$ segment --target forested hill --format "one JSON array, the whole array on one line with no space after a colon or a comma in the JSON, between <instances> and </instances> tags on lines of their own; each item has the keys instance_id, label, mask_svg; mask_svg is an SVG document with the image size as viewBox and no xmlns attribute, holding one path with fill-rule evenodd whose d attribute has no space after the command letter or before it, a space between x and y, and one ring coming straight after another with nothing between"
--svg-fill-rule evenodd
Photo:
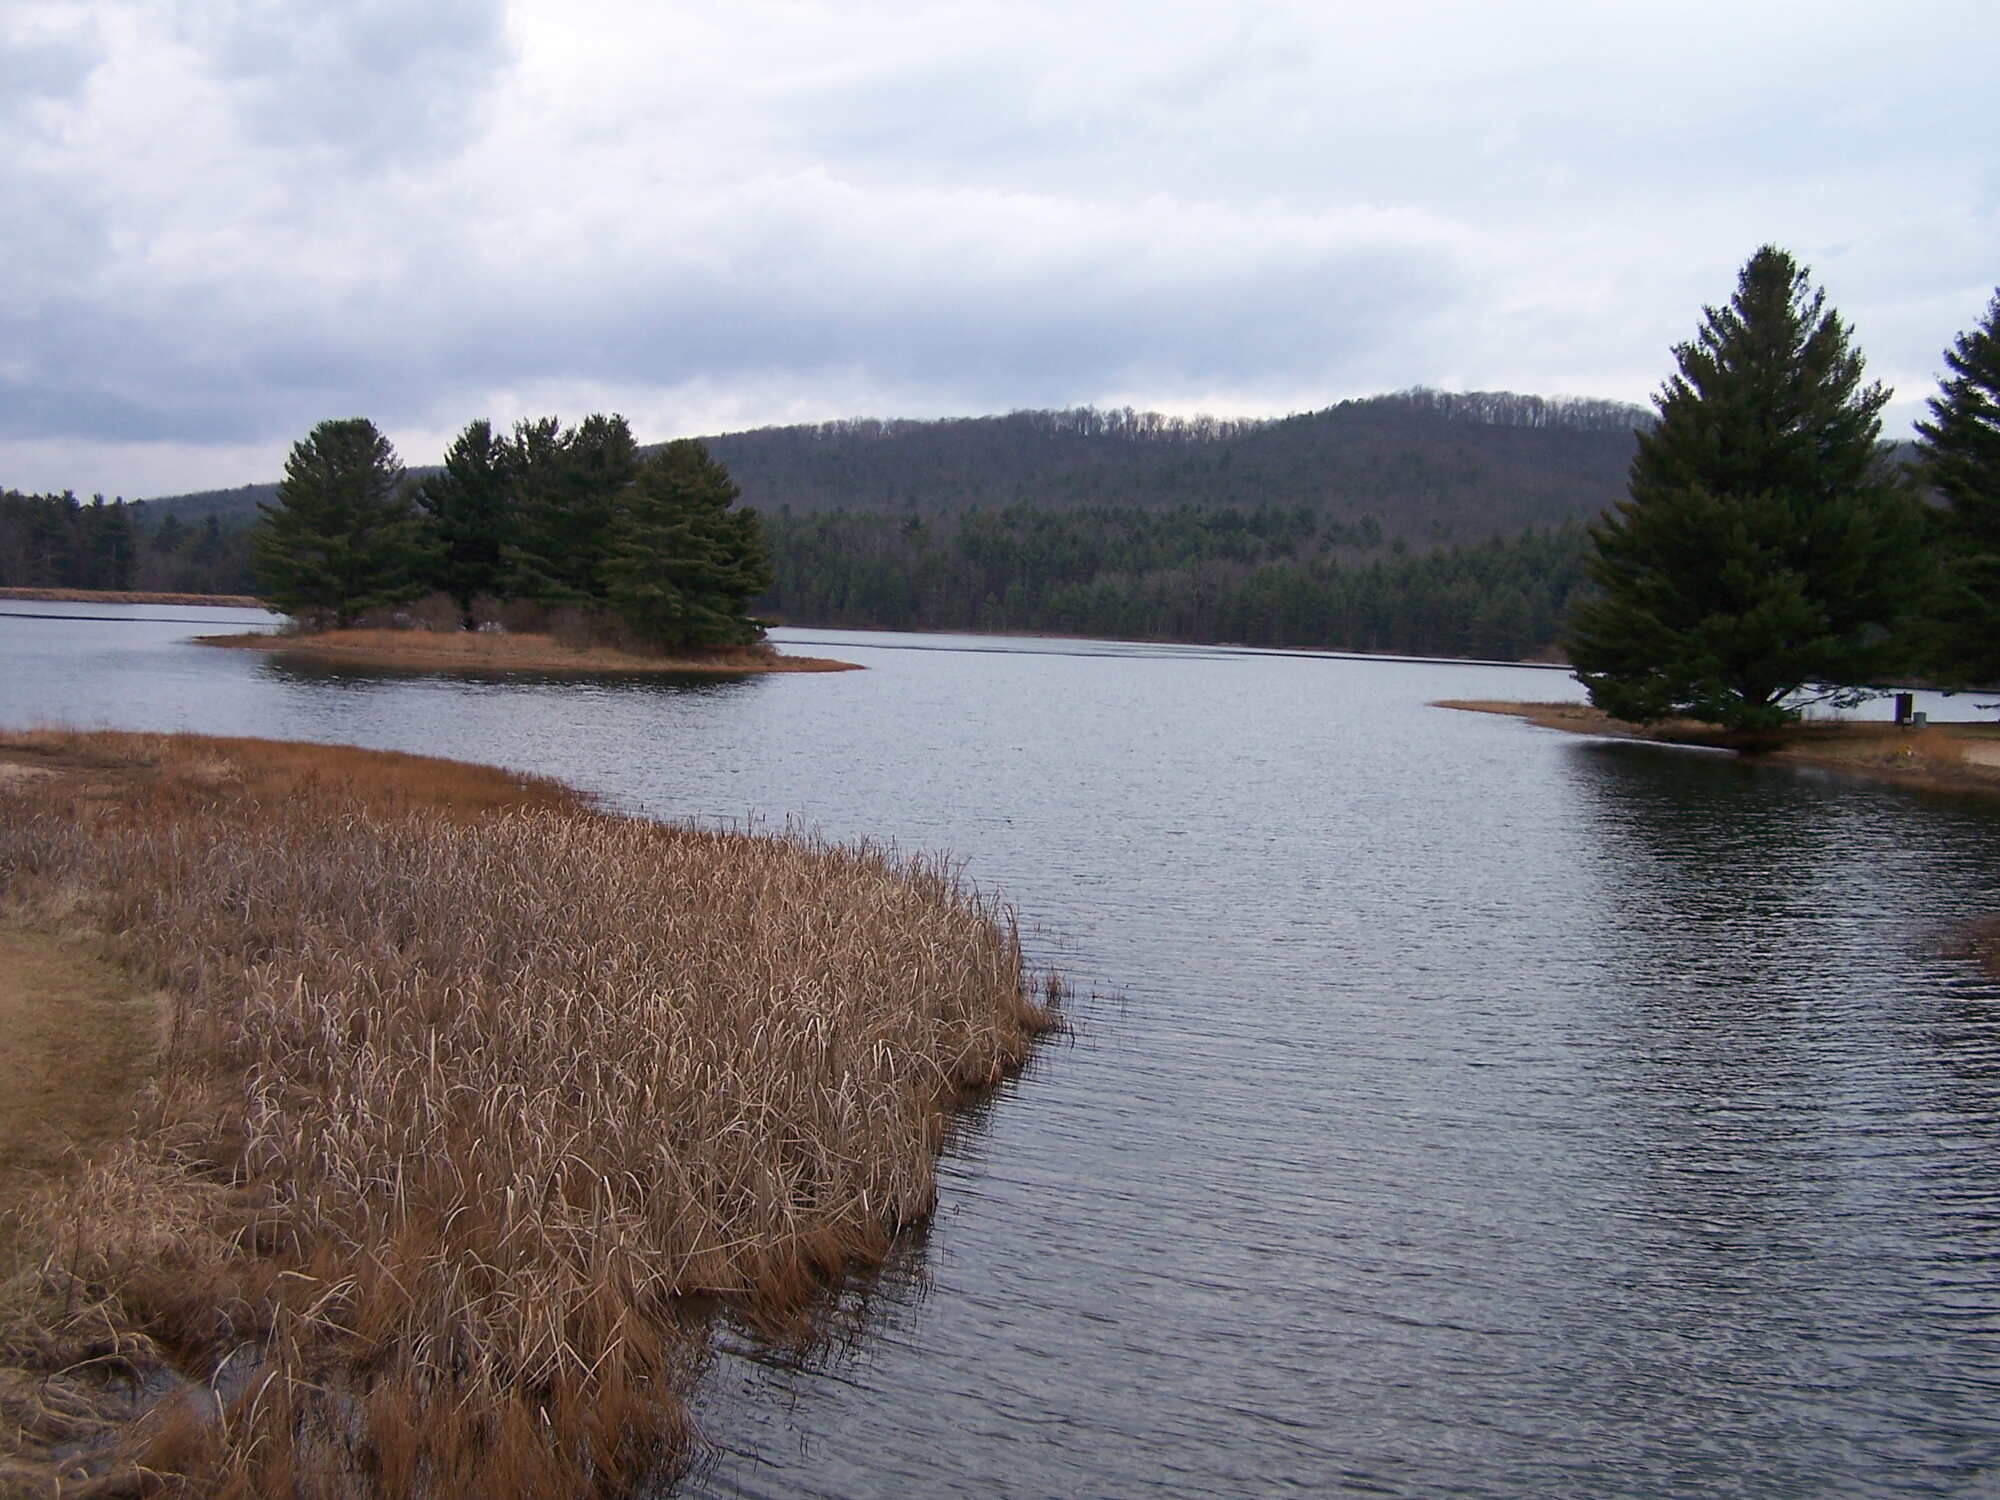
<instances>
[{"instance_id":1,"label":"forested hill","mask_svg":"<svg viewBox=\"0 0 2000 1500\"><path fill-rule=\"evenodd\" d=\"M1273 420L1229 421L1088 408L933 421L855 420L726 434L704 440L742 486L744 502L767 514L837 510L932 515L1008 506L1044 509L1304 506L1334 521L1375 515L1391 538L1465 540L1595 515L1623 494L1635 427L1651 418L1642 408L1595 400L1556 400L1503 393L1454 394L1415 389Z\"/></svg>"},{"instance_id":2,"label":"forested hill","mask_svg":"<svg viewBox=\"0 0 2000 1500\"><path fill-rule=\"evenodd\" d=\"M723 434L703 439L743 490L742 501L768 516L838 511L933 515L1015 506L1043 509L1303 506L1336 522L1375 515L1389 538L1462 541L1592 516L1623 495L1635 426L1651 419L1644 409L1605 401L1418 390L1354 401L1282 419L1231 421L1088 408L933 421L860 419ZM146 511L196 525L214 513L227 525L254 519L256 503L274 498L274 483L152 500Z\"/></svg>"}]
</instances>

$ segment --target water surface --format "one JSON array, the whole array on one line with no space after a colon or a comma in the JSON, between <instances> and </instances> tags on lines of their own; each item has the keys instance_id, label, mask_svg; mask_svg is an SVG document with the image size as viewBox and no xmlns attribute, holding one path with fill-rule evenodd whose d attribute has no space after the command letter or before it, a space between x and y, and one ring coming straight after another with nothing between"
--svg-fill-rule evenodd
<instances>
[{"instance_id":1,"label":"water surface","mask_svg":"<svg viewBox=\"0 0 2000 1500\"><path fill-rule=\"evenodd\" d=\"M560 776L633 810L947 849L1023 911L1035 956L1072 974L1078 1029L969 1122L947 1163L938 1219L885 1274L851 1290L843 1334L802 1359L732 1336L702 1395L719 1456L688 1493L757 1496L1367 1494L1406 1496L2000 1495L2000 990L1945 948L1965 920L2000 909L1995 813L1977 803L1431 708L1433 698L1577 696L1560 672L1093 643L791 632L796 649L864 662L869 672L719 682L484 680L294 664L186 644L188 613L141 606L114 620L0 618L0 718L318 738L484 759Z\"/></svg>"}]
</instances>

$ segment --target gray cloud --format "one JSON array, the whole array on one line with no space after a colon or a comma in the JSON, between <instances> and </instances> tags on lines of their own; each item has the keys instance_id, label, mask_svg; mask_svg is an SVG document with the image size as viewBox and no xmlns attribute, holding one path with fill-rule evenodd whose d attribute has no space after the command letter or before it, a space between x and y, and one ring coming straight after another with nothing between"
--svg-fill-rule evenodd
<instances>
[{"instance_id":1,"label":"gray cloud","mask_svg":"<svg viewBox=\"0 0 2000 1500\"><path fill-rule=\"evenodd\" d=\"M177 8L172 34L222 86L249 139L271 147L321 147L344 155L355 171L375 171L460 144L475 125L486 88L509 61L501 0L321 0L309 5L286 0L210 0Z\"/></svg>"},{"instance_id":2,"label":"gray cloud","mask_svg":"<svg viewBox=\"0 0 2000 1500\"><path fill-rule=\"evenodd\" d=\"M1913 412L1948 340L1981 313L1994 280L1995 179L1980 111L1991 48L1982 9L1920 3L1893 37L1859 4L1748 12L1711 0L1651 13L1554 2L1503 8L1418 0L1391 13L1266 0L1237 7L745 0L730 8L583 0L435 4L20 0L0 27L0 68L19 83L0 110L10 296L0 307L0 483L147 492L154 471L181 483L211 446L224 483L325 416L365 413L411 442L432 442L474 417L620 407L648 434L858 413L926 415L1089 400L1278 412L1417 383L1643 399L1753 246L1776 239L1809 262Z\"/></svg>"}]
</instances>

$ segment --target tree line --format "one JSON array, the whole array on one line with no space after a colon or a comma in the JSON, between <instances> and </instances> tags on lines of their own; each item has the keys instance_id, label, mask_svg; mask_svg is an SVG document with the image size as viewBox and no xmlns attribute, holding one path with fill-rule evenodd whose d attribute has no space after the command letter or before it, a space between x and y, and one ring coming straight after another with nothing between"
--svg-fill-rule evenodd
<instances>
[{"instance_id":1,"label":"tree line","mask_svg":"<svg viewBox=\"0 0 2000 1500\"><path fill-rule=\"evenodd\" d=\"M509 605L515 627L542 625L554 610L576 610L600 635L664 649L749 644L763 633L746 609L771 580L766 548L755 512L733 507L738 489L697 440L678 440L641 454L622 415L594 414L572 427L553 417L519 422L506 434L479 419L454 439L441 470L411 482L387 439L365 418L326 421L294 446L272 503L262 505L253 538L260 597L313 625L343 627L433 592L449 597L462 627L471 630Z\"/></svg>"},{"instance_id":2,"label":"tree line","mask_svg":"<svg viewBox=\"0 0 2000 1500\"><path fill-rule=\"evenodd\" d=\"M764 606L787 622L870 628L1030 632L1517 659L1550 647L1583 580L1585 532L1574 523L1451 548L1411 549L1370 515L1349 523L1300 507L1091 508L1058 512L1021 506L928 518L840 512L768 517L775 577Z\"/></svg>"},{"instance_id":3,"label":"tree line","mask_svg":"<svg viewBox=\"0 0 2000 1500\"><path fill-rule=\"evenodd\" d=\"M192 526L170 513L156 519L145 502L107 501L100 495L85 504L74 493L28 494L9 489L0 493L0 586L66 589L220 594L247 593L253 589L248 532L242 525L225 526L215 514Z\"/></svg>"}]
</instances>

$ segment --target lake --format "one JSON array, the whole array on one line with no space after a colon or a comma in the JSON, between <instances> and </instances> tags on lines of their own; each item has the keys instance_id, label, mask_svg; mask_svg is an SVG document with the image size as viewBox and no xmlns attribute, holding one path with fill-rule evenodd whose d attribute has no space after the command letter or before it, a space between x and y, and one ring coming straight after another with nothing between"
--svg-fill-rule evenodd
<instances>
[{"instance_id":1,"label":"lake","mask_svg":"<svg viewBox=\"0 0 2000 1500\"><path fill-rule=\"evenodd\" d=\"M293 664L185 643L255 616L223 612L0 603L0 724L46 721L342 741L490 761L562 777L632 811L949 851L1021 912L1032 957L1069 975L1075 1031L966 1120L946 1160L937 1217L881 1274L847 1289L815 1348L777 1351L725 1330L699 1402L717 1454L684 1493L729 1496L2000 1496L2000 988L1951 948L1965 922L2000 910L2000 809L1695 751L1587 740L1426 705L1435 698L1578 698L1563 672L1104 643L786 631L781 643L871 670L722 682L478 680ZM1966 700L1923 700L1935 718L1973 716Z\"/></svg>"}]
</instances>

